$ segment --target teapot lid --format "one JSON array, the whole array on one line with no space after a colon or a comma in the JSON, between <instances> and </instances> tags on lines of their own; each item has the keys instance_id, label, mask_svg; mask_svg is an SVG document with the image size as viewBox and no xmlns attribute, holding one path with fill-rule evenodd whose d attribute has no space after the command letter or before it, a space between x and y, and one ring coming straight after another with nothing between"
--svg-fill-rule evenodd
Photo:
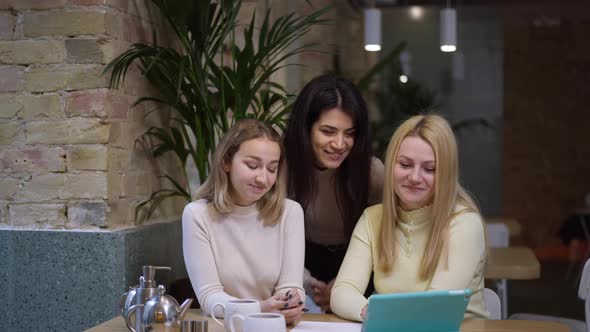
<instances>
[{"instance_id":1,"label":"teapot lid","mask_svg":"<svg viewBox=\"0 0 590 332\"><path fill-rule=\"evenodd\" d=\"M158 295L151 297L148 302L151 301L159 303L166 303L170 302L178 307L179 307L179 305L175 298L169 295L165 294L166 290L165 286L163 285L158 285Z\"/></svg>"},{"instance_id":2,"label":"teapot lid","mask_svg":"<svg viewBox=\"0 0 590 332\"><path fill-rule=\"evenodd\" d=\"M171 296L165 294L165 287L162 285L158 285L158 295L151 297L145 305L143 317L145 324L173 322L179 319L180 307L177 301Z\"/></svg>"}]
</instances>

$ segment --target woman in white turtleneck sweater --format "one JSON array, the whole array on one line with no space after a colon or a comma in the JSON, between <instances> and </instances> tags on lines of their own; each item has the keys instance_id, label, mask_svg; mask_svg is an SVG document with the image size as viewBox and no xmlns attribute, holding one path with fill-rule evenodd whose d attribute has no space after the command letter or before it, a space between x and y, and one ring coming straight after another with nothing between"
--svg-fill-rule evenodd
<instances>
[{"instance_id":1,"label":"woman in white turtleneck sweater","mask_svg":"<svg viewBox=\"0 0 590 332\"><path fill-rule=\"evenodd\" d=\"M244 120L232 127L222 138L216 150L210 175L196 195L197 200L187 205L184 210L182 219L183 231L183 252L188 273L199 302L206 313L222 316L221 312L212 312L215 304L239 298L260 300L262 312L277 312L284 315L288 324L301 319L304 310L305 293L302 286L302 275L304 260L304 238L303 211L299 204L286 198L284 154L281 136L271 127L256 120Z\"/></svg>"},{"instance_id":2,"label":"woman in white turtleneck sweater","mask_svg":"<svg viewBox=\"0 0 590 332\"><path fill-rule=\"evenodd\" d=\"M458 166L457 145L452 131L446 120L436 115L419 115L406 120L394 133L387 151L383 203L366 209L356 225L350 244L332 290L331 305L333 312L343 318L360 321L364 319L368 300L362 295L373 271L376 293L388 293L471 288L474 292L467 307L465 318L487 318L489 314L484 306L482 294L486 253L484 225L475 203L458 183Z\"/></svg>"}]
</instances>

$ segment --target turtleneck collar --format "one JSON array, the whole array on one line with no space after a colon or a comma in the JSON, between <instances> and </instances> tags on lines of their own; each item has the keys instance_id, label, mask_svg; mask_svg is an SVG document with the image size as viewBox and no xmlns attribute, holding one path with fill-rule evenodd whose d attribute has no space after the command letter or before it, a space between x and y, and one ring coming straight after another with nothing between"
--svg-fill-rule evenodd
<instances>
[{"instance_id":1,"label":"turtleneck collar","mask_svg":"<svg viewBox=\"0 0 590 332\"><path fill-rule=\"evenodd\" d=\"M233 205L231 214L236 217L239 218L245 218L250 217L257 214L258 213L257 202L253 203L253 204L246 206Z\"/></svg>"},{"instance_id":2,"label":"turtleneck collar","mask_svg":"<svg viewBox=\"0 0 590 332\"><path fill-rule=\"evenodd\" d=\"M432 206L431 204L421 208L413 210L408 211L398 208L399 223L402 225L410 225L414 228L418 226L428 224L432 222Z\"/></svg>"}]
</instances>

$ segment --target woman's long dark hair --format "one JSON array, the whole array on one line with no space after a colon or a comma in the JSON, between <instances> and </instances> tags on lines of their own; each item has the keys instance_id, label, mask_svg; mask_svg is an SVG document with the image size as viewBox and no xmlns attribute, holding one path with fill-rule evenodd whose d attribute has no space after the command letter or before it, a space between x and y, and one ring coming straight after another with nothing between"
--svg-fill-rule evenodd
<instances>
[{"instance_id":1,"label":"woman's long dark hair","mask_svg":"<svg viewBox=\"0 0 590 332\"><path fill-rule=\"evenodd\" d=\"M322 75L311 80L302 90L295 102L284 138L288 169L288 193L290 197L300 203L305 211L317 193L316 160L311 141L311 128L322 112L338 107L352 118L355 130L354 144L348 156L336 171L335 191L339 207L344 220L345 231L350 236L358 219L366 207L369 194L370 172L372 153L370 143L370 136L368 114L366 104L358 89L350 81L331 75Z\"/></svg>"}]
</instances>

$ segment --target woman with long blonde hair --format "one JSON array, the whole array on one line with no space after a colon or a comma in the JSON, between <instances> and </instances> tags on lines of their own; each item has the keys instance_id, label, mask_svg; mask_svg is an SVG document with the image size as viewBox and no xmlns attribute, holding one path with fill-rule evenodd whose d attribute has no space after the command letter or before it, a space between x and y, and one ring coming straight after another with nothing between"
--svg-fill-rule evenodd
<instances>
[{"instance_id":1,"label":"woman with long blonde hair","mask_svg":"<svg viewBox=\"0 0 590 332\"><path fill-rule=\"evenodd\" d=\"M383 203L366 209L356 226L349 247L332 291L331 304L334 313L346 319L363 321L368 300L362 295L373 271L376 293L389 293L472 288L474 292L467 307L465 318L477 317L484 318L490 316L485 308L481 291L484 284L484 270L486 254L484 225L476 204L458 182L458 154L455 136L447 121L437 114L415 116L405 121L396 131L391 139L387 150L383 196Z\"/></svg>"}]
</instances>

